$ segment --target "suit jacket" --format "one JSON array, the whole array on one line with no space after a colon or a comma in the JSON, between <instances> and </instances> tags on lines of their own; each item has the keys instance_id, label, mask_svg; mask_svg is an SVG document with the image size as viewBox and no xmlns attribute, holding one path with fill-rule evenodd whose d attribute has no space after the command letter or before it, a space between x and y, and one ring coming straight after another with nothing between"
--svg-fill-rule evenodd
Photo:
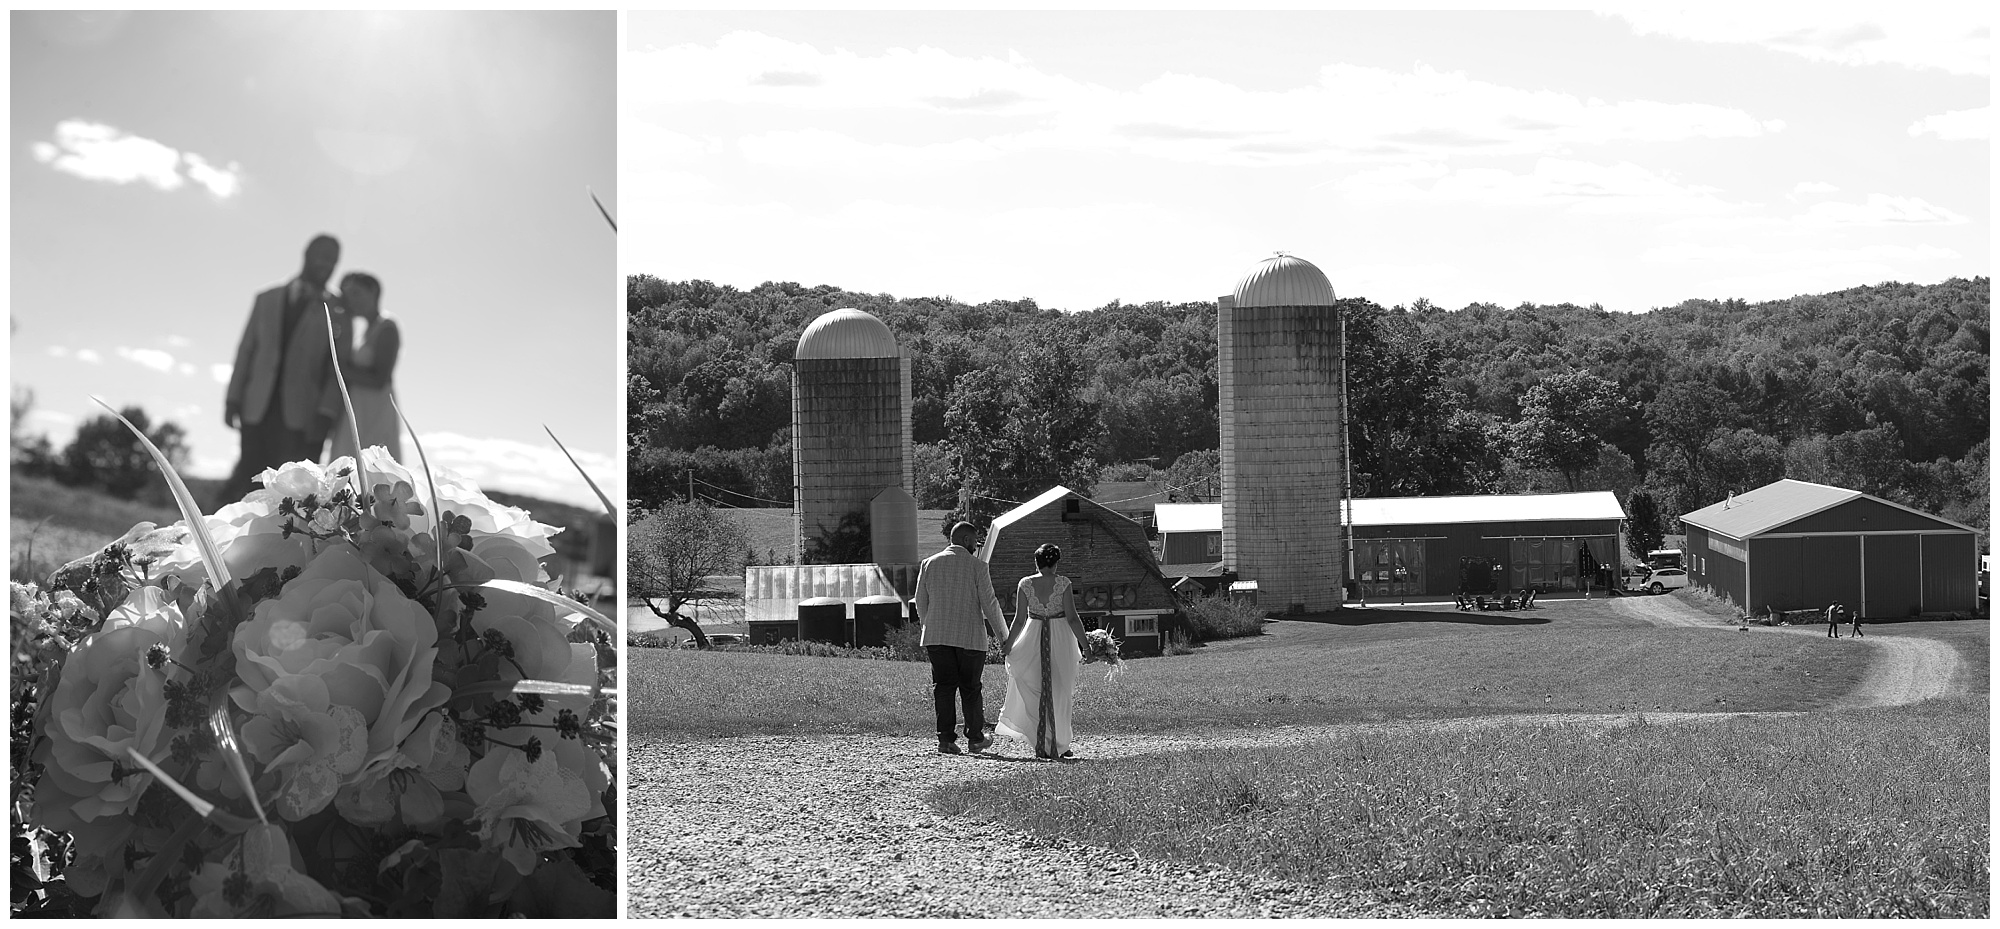
<instances>
[{"instance_id":1,"label":"suit jacket","mask_svg":"<svg viewBox=\"0 0 2000 929\"><path fill-rule=\"evenodd\" d=\"M922 627L920 646L944 645L981 651L986 649L988 636L1004 639L1009 629L998 605L987 563L961 546L954 545L922 561L913 600Z\"/></svg>"},{"instance_id":2,"label":"suit jacket","mask_svg":"<svg viewBox=\"0 0 2000 929\"><path fill-rule=\"evenodd\" d=\"M323 291L312 295L296 323L288 345L280 346L289 283L258 293L239 345L226 396L240 411L243 423L261 424L274 412L288 428L311 431L318 413L336 417L342 409L334 377L325 318L318 303L328 299ZM334 307L335 338L345 354L351 338L351 321L347 313ZM283 363L284 383L279 383L280 359Z\"/></svg>"}]
</instances>

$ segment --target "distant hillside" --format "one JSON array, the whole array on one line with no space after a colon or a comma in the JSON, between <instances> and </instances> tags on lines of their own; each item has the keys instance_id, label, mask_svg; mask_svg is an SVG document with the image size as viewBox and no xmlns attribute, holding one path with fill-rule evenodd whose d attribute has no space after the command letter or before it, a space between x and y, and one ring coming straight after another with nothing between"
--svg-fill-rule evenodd
<instances>
[{"instance_id":1,"label":"distant hillside","mask_svg":"<svg viewBox=\"0 0 2000 929\"><path fill-rule=\"evenodd\" d=\"M1784 476L1846 486L1980 527L1986 526L1990 419L1990 279L1981 277L1925 285L1890 283L1772 301L1694 300L1637 314L1573 305L1381 306L1361 297L1337 301L1347 327L1353 478L1363 497L1550 489L1577 476L1556 472L1520 442L1542 428L1523 407L1529 392L1558 374L1603 379L1609 412L1589 430L1605 447L1576 490L1648 491L1668 518ZM746 290L700 281L666 281L644 274L628 277L628 430L642 441L628 461L628 493L639 506L674 495L691 469L712 499L743 505L790 500L791 355L806 324L831 309L856 306L881 318L911 358L918 501L938 506L950 438L943 424L961 376L981 369L1016 373L1032 346L1055 344L1090 368L1076 400L1098 420L1094 461L1104 465L1146 462L1162 470L1185 454L1218 448L1215 303L1118 303L1067 314L1019 300L970 305L945 297L904 297L774 281Z\"/></svg>"}]
</instances>

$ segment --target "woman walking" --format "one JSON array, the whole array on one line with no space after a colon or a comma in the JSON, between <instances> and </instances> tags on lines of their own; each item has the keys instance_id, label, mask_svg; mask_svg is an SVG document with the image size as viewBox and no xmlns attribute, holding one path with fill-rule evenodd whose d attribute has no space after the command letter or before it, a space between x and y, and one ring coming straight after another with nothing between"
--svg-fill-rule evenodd
<instances>
[{"instance_id":1,"label":"woman walking","mask_svg":"<svg viewBox=\"0 0 2000 929\"><path fill-rule=\"evenodd\" d=\"M1016 618L1010 636L1006 662L1008 686L1003 711L995 729L1000 735L1033 745L1036 757L1048 759L1071 757L1071 704L1081 665L1084 627L1075 607L1071 581L1053 571L1061 556L1059 546L1044 543L1033 555L1038 572L1021 579L1015 592Z\"/></svg>"}]
</instances>

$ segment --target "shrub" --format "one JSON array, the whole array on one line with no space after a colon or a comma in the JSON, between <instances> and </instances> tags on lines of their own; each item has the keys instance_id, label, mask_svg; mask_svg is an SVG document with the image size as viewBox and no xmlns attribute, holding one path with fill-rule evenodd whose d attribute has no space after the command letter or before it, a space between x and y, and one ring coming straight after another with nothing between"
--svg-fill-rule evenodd
<instances>
[{"instance_id":1,"label":"shrub","mask_svg":"<svg viewBox=\"0 0 2000 929\"><path fill-rule=\"evenodd\" d=\"M1264 613L1257 607L1219 595L1195 599L1188 606L1185 613L1192 642L1197 643L1238 637L1260 635L1265 621Z\"/></svg>"},{"instance_id":2,"label":"shrub","mask_svg":"<svg viewBox=\"0 0 2000 929\"><path fill-rule=\"evenodd\" d=\"M1186 655L1193 653L1193 644L1188 634L1179 630L1171 630L1166 633L1163 654L1170 656Z\"/></svg>"}]
</instances>

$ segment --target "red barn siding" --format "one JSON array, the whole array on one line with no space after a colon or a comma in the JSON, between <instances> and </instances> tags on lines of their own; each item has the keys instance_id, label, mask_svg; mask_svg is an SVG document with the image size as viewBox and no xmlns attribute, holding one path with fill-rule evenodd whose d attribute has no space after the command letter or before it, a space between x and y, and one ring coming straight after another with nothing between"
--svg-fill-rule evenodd
<instances>
[{"instance_id":1,"label":"red barn siding","mask_svg":"<svg viewBox=\"0 0 2000 929\"><path fill-rule=\"evenodd\" d=\"M1931 517L1899 508L1871 498L1859 497L1828 509L1767 530L1759 534L1884 532L1926 530L1932 531L1953 528Z\"/></svg>"},{"instance_id":2,"label":"red barn siding","mask_svg":"<svg viewBox=\"0 0 2000 929\"><path fill-rule=\"evenodd\" d=\"M1912 535L1879 535L1863 537L1865 574L1865 598L1859 603L1864 617L1892 618L1912 616L1919 613L1922 588L1919 560L1919 537Z\"/></svg>"},{"instance_id":3,"label":"red barn siding","mask_svg":"<svg viewBox=\"0 0 2000 929\"><path fill-rule=\"evenodd\" d=\"M1921 535L1924 578L1922 590L1924 612L1928 613L1971 612L1976 606L1978 556L1975 538L1971 533Z\"/></svg>"}]
</instances>

